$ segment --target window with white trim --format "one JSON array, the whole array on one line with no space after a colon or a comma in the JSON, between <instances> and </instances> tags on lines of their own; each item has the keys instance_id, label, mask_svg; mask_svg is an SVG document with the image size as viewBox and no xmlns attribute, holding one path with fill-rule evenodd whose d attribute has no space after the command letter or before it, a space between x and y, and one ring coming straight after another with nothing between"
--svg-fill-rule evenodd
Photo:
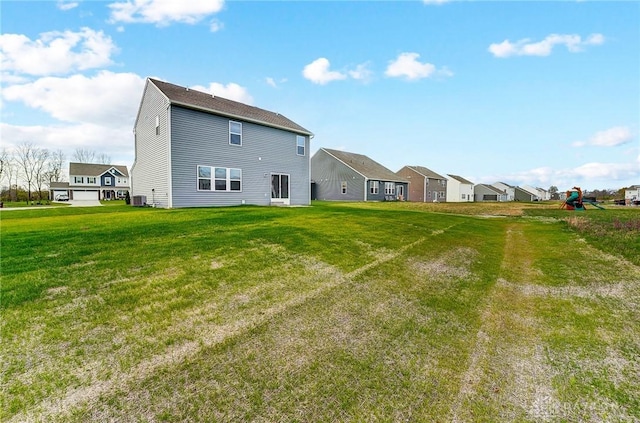
<instances>
[{"instance_id":1,"label":"window with white trim","mask_svg":"<svg viewBox=\"0 0 640 423\"><path fill-rule=\"evenodd\" d=\"M369 182L370 194L378 194L379 190L379 181L374 181L372 180Z\"/></svg>"},{"instance_id":2,"label":"window with white trim","mask_svg":"<svg viewBox=\"0 0 640 423\"><path fill-rule=\"evenodd\" d=\"M237 145L242 146L242 123L233 121L229 121L229 144L233 145Z\"/></svg>"},{"instance_id":3,"label":"window with white trim","mask_svg":"<svg viewBox=\"0 0 640 423\"><path fill-rule=\"evenodd\" d=\"M242 173L241 169L219 167L203 166L197 166L197 191L212 191L225 192L242 191Z\"/></svg>"},{"instance_id":4,"label":"window with white trim","mask_svg":"<svg viewBox=\"0 0 640 423\"><path fill-rule=\"evenodd\" d=\"M296 138L296 147L297 155L304 156L305 154L305 142L306 140L304 136L297 135Z\"/></svg>"},{"instance_id":5,"label":"window with white trim","mask_svg":"<svg viewBox=\"0 0 640 423\"><path fill-rule=\"evenodd\" d=\"M159 135L160 133L160 125L159 116L158 114L155 118L155 129L156 135Z\"/></svg>"},{"instance_id":6,"label":"window with white trim","mask_svg":"<svg viewBox=\"0 0 640 423\"><path fill-rule=\"evenodd\" d=\"M87 183L90 184L96 184L96 177L87 177Z\"/></svg>"},{"instance_id":7,"label":"window with white trim","mask_svg":"<svg viewBox=\"0 0 640 423\"><path fill-rule=\"evenodd\" d=\"M347 194L347 183L346 181L342 181L341 184L341 193L343 194Z\"/></svg>"},{"instance_id":8,"label":"window with white trim","mask_svg":"<svg viewBox=\"0 0 640 423\"><path fill-rule=\"evenodd\" d=\"M391 195L395 194L395 183L391 182L385 182L385 195Z\"/></svg>"},{"instance_id":9,"label":"window with white trim","mask_svg":"<svg viewBox=\"0 0 640 423\"><path fill-rule=\"evenodd\" d=\"M110 177L105 177L104 180L105 185L109 186L112 185L112 178Z\"/></svg>"}]
</instances>

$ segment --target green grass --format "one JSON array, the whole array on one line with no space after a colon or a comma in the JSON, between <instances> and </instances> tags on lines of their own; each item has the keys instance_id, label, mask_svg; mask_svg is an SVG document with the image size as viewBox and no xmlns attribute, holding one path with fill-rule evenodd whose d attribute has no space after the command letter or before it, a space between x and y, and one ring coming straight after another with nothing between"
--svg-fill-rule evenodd
<instances>
[{"instance_id":1,"label":"green grass","mask_svg":"<svg viewBox=\"0 0 640 423\"><path fill-rule=\"evenodd\" d=\"M113 201L106 207L12 211L1 215L2 325L2 363L1 421L507 421L637 421L640 417L640 311L640 268L625 249L610 249L622 235L614 230L594 236L566 220L574 216L551 205L420 205L404 203L318 203L306 208L241 207L212 209L166 210L128 207ZM593 227L634 220L628 210L610 210L584 213Z\"/></svg>"}]
</instances>

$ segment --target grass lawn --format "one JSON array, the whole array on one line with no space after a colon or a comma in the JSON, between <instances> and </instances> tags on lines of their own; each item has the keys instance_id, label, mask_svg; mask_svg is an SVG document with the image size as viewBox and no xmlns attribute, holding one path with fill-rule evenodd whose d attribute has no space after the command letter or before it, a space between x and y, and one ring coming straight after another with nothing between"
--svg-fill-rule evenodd
<instances>
[{"instance_id":1,"label":"grass lawn","mask_svg":"<svg viewBox=\"0 0 640 423\"><path fill-rule=\"evenodd\" d=\"M305 208L248 207L168 210L130 207L115 203L105 207L13 211L1 215L2 380L0 422L43 421L263 421L562 422L640 422L640 209L590 210L581 214L557 209L557 204L504 204L318 203Z\"/></svg>"}]
</instances>

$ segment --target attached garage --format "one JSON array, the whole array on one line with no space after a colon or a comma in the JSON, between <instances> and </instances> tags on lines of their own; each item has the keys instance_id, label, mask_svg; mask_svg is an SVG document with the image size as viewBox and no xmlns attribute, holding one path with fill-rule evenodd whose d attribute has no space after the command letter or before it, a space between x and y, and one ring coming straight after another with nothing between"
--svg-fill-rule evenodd
<instances>
[{"instance_id":1,"label":"attached garage","mask_svg":"<svg viewBox=\"0 0 640 423\"><path fill-rule=\"evenodd\" d=\"M73 194L72 199L75 200L83 200L81 201L90 200L96 201L100 200L98 195L99 191L85 191L73 190Z\"/></svg>"}]
</instances>

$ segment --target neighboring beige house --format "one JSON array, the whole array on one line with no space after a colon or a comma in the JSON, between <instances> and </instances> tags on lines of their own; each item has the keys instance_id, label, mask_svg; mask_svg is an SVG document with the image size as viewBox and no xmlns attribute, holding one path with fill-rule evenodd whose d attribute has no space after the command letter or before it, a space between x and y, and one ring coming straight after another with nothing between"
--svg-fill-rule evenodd
<instances>
[{"instance_id":1,"label":"neighboring beige house","mask_svg":"<svg viewBox=\"0 0 640 423\"><path fill-rule=\"evenodd\" d=\"M474 184L458 175L447 174L448 177L446 189L446 198L447 202L474 202Z\"/></svg>"},{"instance_id":2,"label":"neighboring beige house","mask_svg":"<svg viewBox=\"0 0 640 423\"><path fill-rule=\"evenodd\" d=\"M632 185L632 186L626 189L625 190L625 200L626 204L630 204L635 201L640 201L640 185Z\"/></svg>"}]
</instances>

